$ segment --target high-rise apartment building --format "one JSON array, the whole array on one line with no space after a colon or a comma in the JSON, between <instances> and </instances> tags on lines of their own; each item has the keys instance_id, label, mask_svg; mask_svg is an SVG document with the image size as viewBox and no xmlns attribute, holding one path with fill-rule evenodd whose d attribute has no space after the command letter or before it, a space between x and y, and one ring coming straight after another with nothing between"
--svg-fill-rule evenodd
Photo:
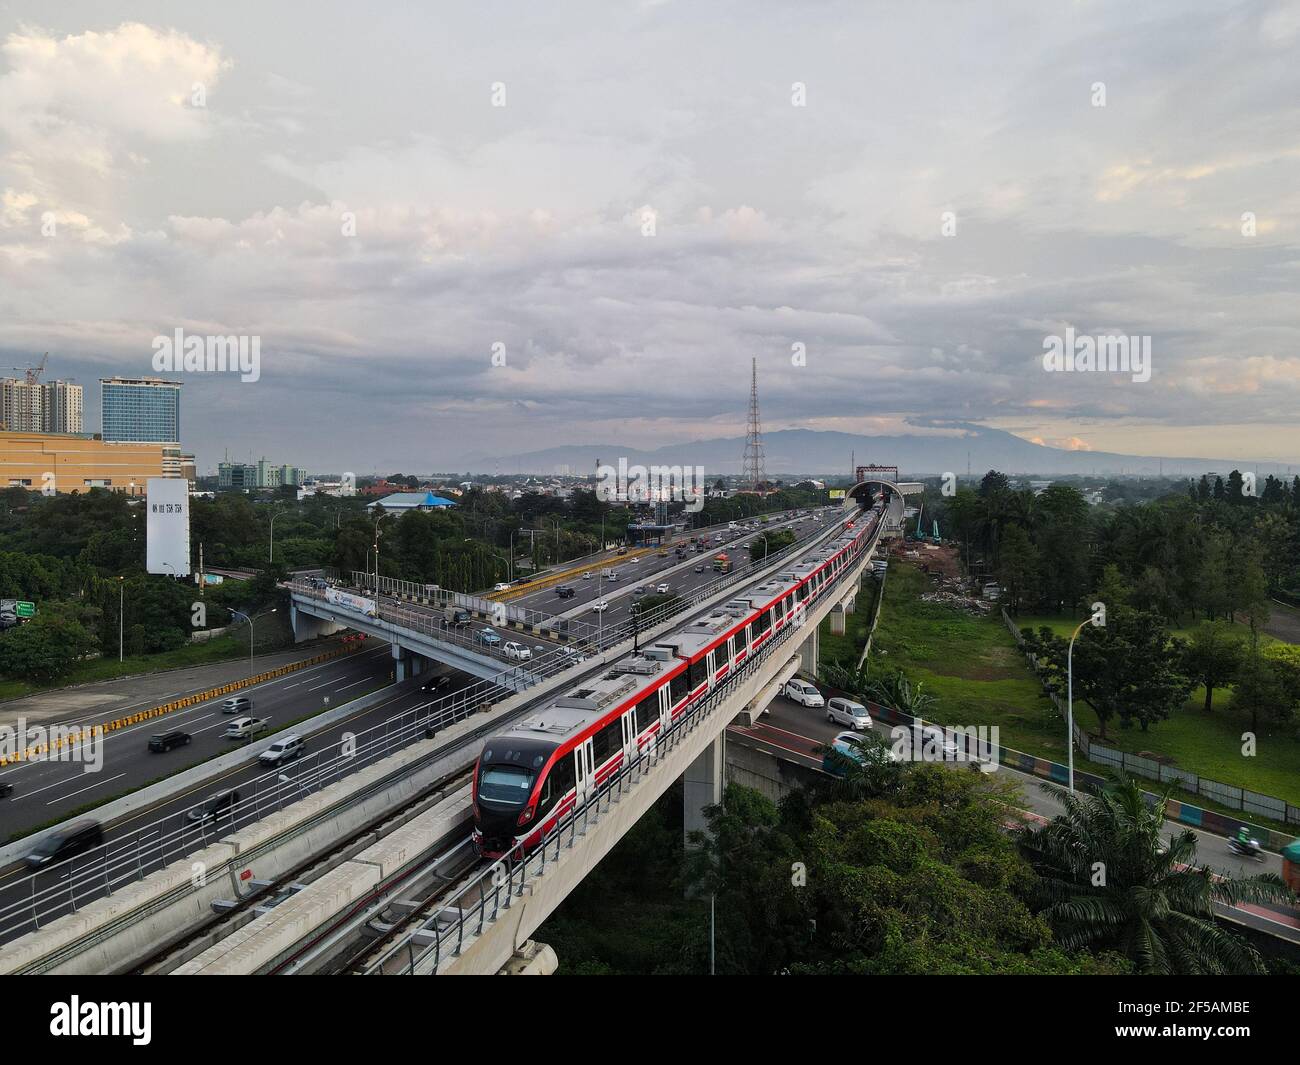
<instances>
[{"instance_id":1,"label":"high-rise apartment building","mask_svg":"<svg viewBox=\"0 0 1300 1065\"><path fill-rule=\"evenodd\" d=\"M63 381L43 383L34 380L9 378L0 380L0 427L12 432L49 433L81 433L83 426L83 386Z\"/></svg>"},{"instance_id":2,"label":"high-rise apartment building","mask_svg":"<svg viewBox=\"0 0 1300 1065\"><path fill-rule=\"evenodd\" d=\"M180 445L180 383L156 378L101 378L101 434L105 442L145 442Z\"/></svg>"}]
</instances>

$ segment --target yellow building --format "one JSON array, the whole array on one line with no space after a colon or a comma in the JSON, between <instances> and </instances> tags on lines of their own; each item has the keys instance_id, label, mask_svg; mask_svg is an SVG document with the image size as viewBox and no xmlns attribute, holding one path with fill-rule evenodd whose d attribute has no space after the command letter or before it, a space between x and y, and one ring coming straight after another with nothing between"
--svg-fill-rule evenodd
<instances>
[{"instance_id":1,"label":"yellow building","mask_svg":"<svg viewBox=\"0 0 1300 1065\"><path fill-rule=\"evenodd\" d=\"M15 432L0 430L0 487L19 486L33 490L51 490L58 493L83 492L95 487L142 496L146 493L147 478L175 475L171 470L164 471L164 445L156 443L108 443L88 435Z\"/></svg>"}]
</instances>

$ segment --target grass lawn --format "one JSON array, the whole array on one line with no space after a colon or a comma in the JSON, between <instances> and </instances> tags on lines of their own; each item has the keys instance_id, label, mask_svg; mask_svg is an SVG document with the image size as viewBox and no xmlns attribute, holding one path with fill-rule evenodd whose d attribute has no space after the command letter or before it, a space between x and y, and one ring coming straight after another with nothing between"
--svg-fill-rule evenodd
<instances>
[{"instance_id":1,"label":"grass lawn","mask_svg":"<svg viewBox=\"0 0 1300 1065\"><path fill-rule=\"evenodd\" d=\"M999 617L972 617L942 604L921 602L919 596L928 586L928 578L913 566L893 564L886 586L884 607L871 657L872 669L900 668L939 700L931 716L942 724L997 724L1004 744L1030 754L1065 762L1065 729L1059 715L1045 698L1040 697L1041 688ZM1300 805L1300 742L1283 729L1271 736L1261 732L1255 757L1241 755L1241 735L1249 723L1226 713L1229 693L1215 691L1215 711L1207 716L1201 708L1205 692L1198 688L1180 713L1142 733L1138 728L1122 729L1112 720L1107 745L1131 753L1147 751L1172 757L1176 766L1225 783L1249 788ZM1086 705L1076 701L1075 712L1080 725L1094 735L1100 730L1095 716ZM1067 625L1070 632L1079 620L1021 618L1022 625Z\"/></svg>"}]
</instances>

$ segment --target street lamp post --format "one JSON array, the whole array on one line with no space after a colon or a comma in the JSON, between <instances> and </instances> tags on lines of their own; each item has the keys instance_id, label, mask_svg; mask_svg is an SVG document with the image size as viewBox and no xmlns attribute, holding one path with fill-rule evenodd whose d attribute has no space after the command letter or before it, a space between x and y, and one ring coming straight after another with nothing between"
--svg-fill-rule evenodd
<instances>
[{"instance_id":1,"label":"street lamp post","mask_svg":"<svg viewBox=\"0 0 1300 1065\"><path fill-rule=\"evenodd\" d=\"M124 640L123 636L124 620L124 576L118 576L119 586L119 663L124 662Z\"/></svg>"},{"instance_id":2,"label":"street lamp post","mask_svg":"<svg viewBox=\"0 0 1300 1065\"><path fill-rule=\"evenodd\" d=\"M250 678L253 674L254 666L253 662L254 646L254 621L269 614L277 613L277 608L273 608L260 614L255 617L251 617L245 613L232 608L230 611L233 615L242 616L248 621L250 628Z\"/></svg>"},{"instance_id":3,"label":"street lamp post","mask_svg":"<svg viewBox=\"0 0 1300 1065\"><path fill-rule=\"evenodd\" d=\"M374 526L374 535L373 544L375 567L375 581L374 586L376 598L379 594L379 547L380 525L383 519L390 516L388 513L382 513L375 519Z\"/></svg>"},{"instance_id":4,"label":"street lamp post","mask_svg":"<svg viewBox=\"0 0 1300 1065\"><path fill-rule=\"evenodd\" d=\"M270 520L270 538L268 562L273 563L274 547L274 522L278 517L283 515L284 511L280 511L273 514Z\"/></svg>"},{"instance_id":5,"label":"street lamp post","mask_svg":"<svg viewBox=\"0 0 1300 1065\"><path fill-rule=\"evenodd\" d=\"M1067 741L1068 763L1068 788L1072 793L1074 789L1073 730L1072 695L1072 659L1074 643L1083 628L1089 625L1104 626L1104 607L1099 603L1093 604L1094 613L1074 630L1069 643L1067 654Z\"/></svg>"}]
</instances>

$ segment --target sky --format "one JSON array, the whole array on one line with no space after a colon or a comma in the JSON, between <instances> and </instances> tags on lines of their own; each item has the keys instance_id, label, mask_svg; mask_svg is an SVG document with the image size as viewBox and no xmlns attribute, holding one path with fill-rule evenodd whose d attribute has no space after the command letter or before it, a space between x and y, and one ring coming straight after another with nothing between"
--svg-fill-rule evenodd
<instances>
[{"instance_id":1,"label":"sky","mask_svg":"<svg viewBox=\"0 0 1300 1065\"><path fill-rule=\"evenodd\" d=\"M757 360L764 427L951 434L951 423L982 423L1058 447L1158 456L1213 455L1300 464L1300 3L1101 2L887 3L503 3L449 4L0 2L0 358L19 368L50 352L46 375L86 384L87 431L98 430L98 377L152 374L157 336L249 336L260 343L260 375L183 371L182 440L206 473L224 456L357 472L461 469L480 459L568 443L607 442L639 447L745 433L751 358ZM1134 373L1047 370L1044 345L1067 336L1127 336L1150 346L1149 381Z\"/></svg>"}]
</instances>

